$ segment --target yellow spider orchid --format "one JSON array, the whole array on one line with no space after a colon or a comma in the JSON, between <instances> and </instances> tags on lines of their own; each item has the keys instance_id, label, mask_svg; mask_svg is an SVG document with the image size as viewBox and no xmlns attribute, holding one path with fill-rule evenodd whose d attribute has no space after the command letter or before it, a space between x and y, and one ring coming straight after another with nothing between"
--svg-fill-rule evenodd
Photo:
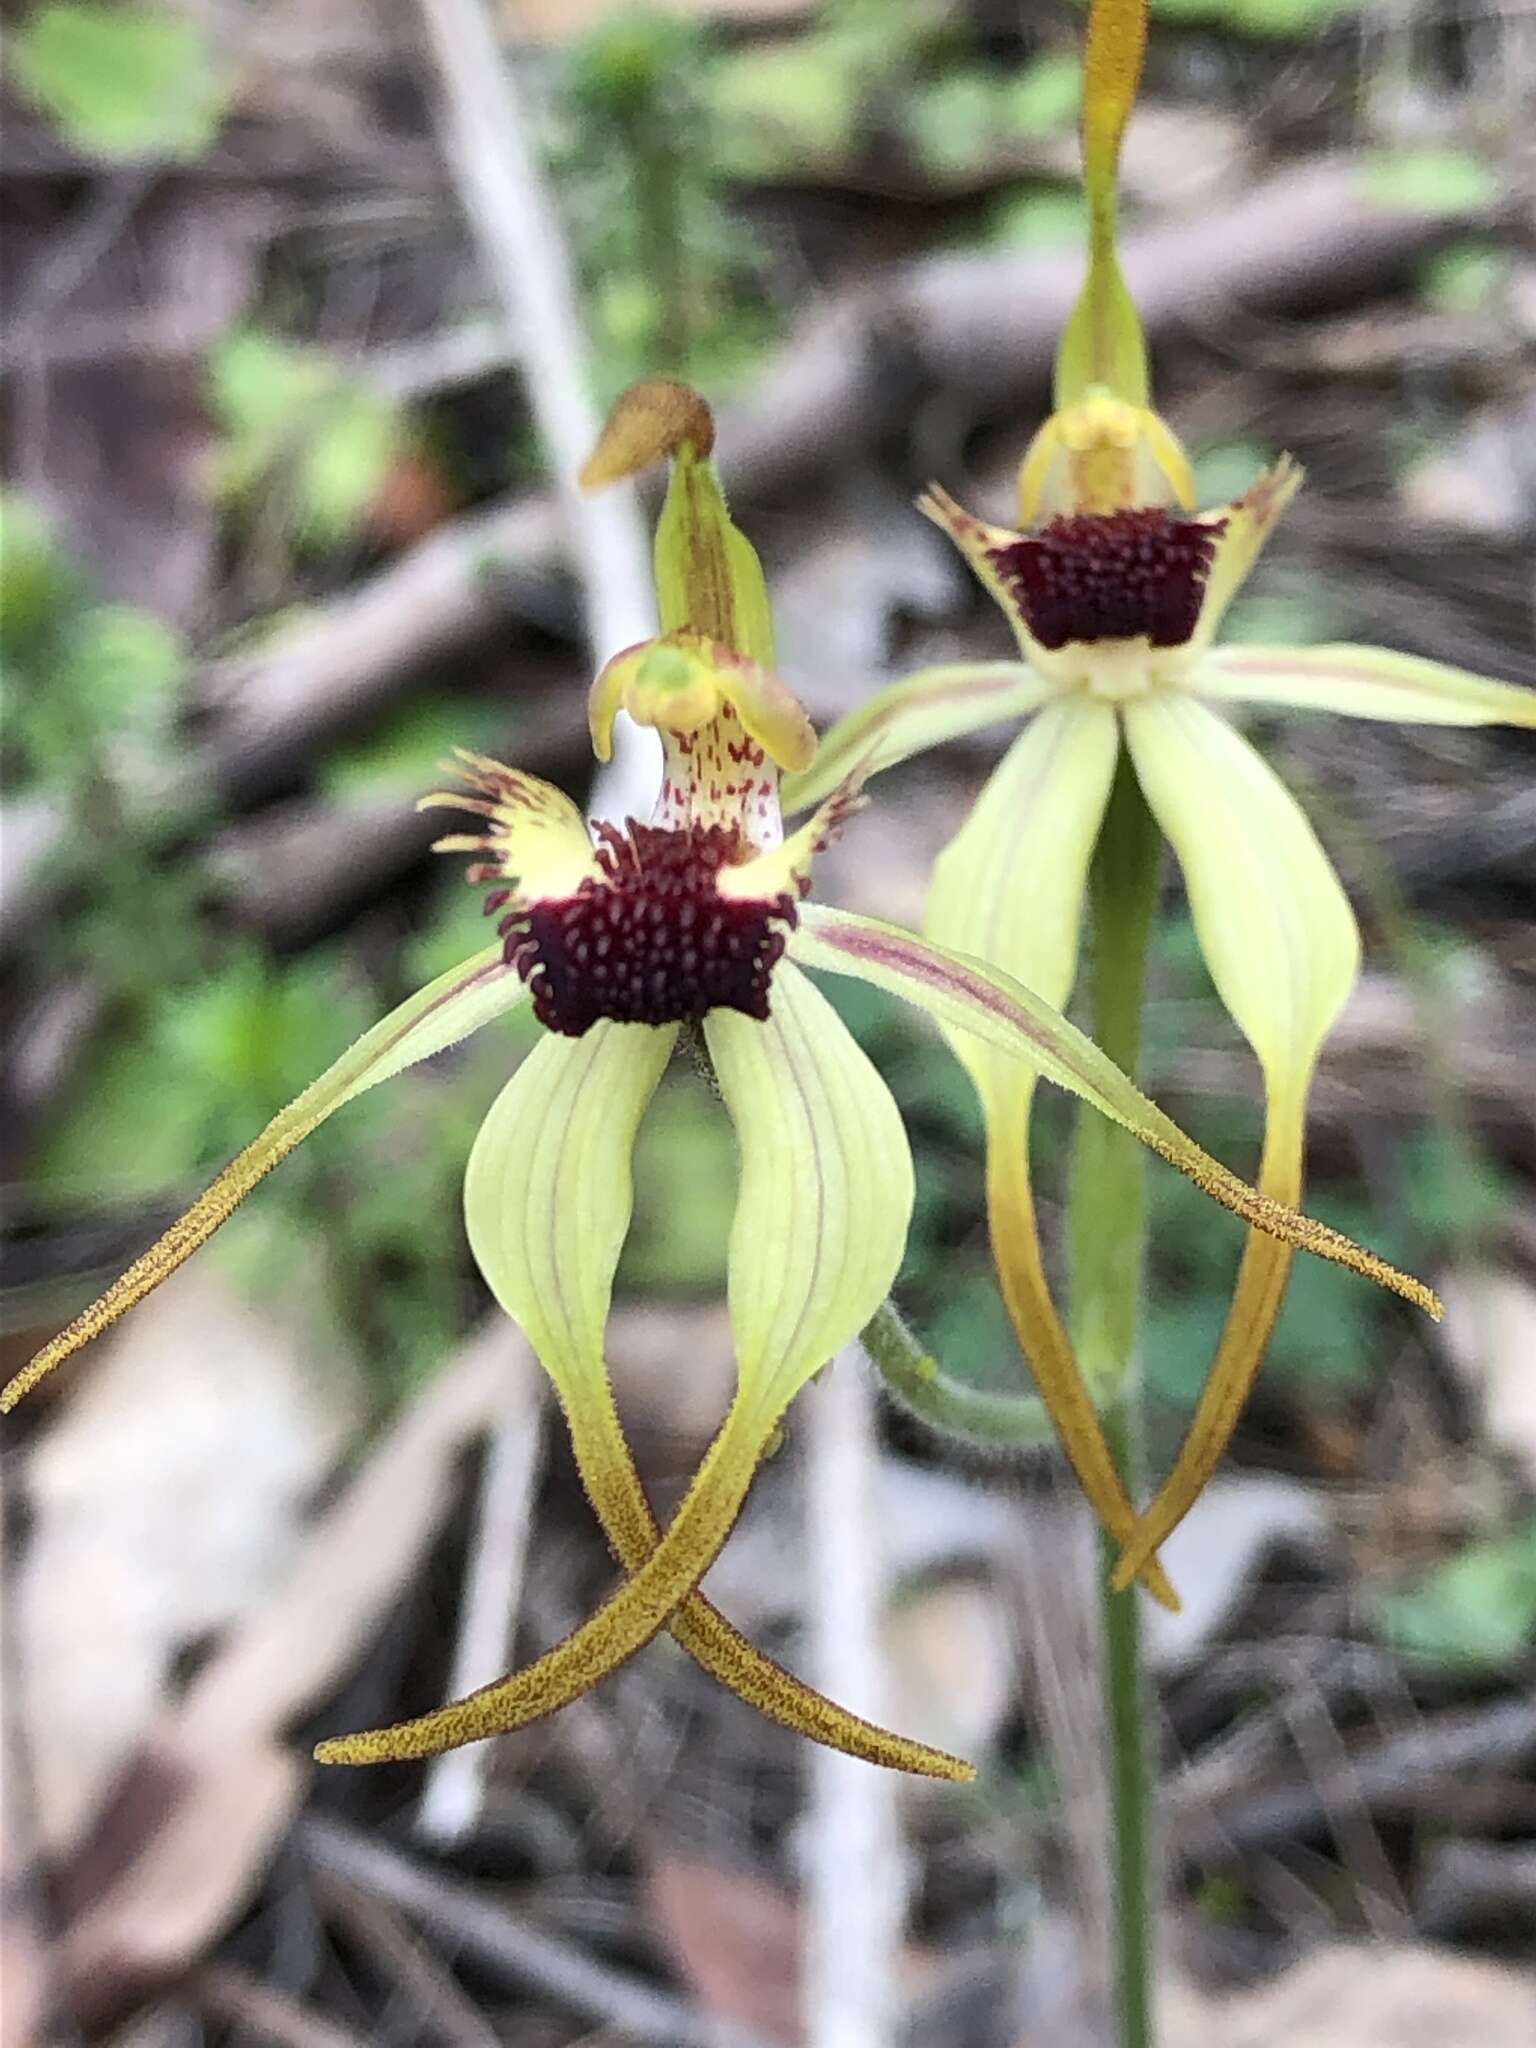
<instances>
[{"instance_id":1,"label":"yellow spider orchid","mask_svg":"<svg viewBox=\"0 0 1536 2048\"><path fill-rule=\"evenodd\" d=\"M659 729L665 773L652 822L595 828L560 791L476 754L458 756L465 792L424 798L471 812L479 828L438 843L474 856L469 878L489 888L501 941L415 996L367 1034L239 1156L176 1225L0 1393L4 1409L176 1269L279 1161L343 1103L528 999L548 1031L493 1104L472 1148L464 1188L468 1240L492 1292L523 1329L556 1386L591 1500L628 1578L591 1619L528 1668L411 1722L321 1743L321 1761L355 1764L419 1757L519 1727L573 1700L665 1627L714 1675L788 1728L871 1761L958 1780L971 1766L855 1718L761 1657L697 1593L792 1398L881 1309L902 1259L914 1192L909 1148L894 1098L803 967L854 975L922 1004L952 1033L974 1034L1023 1077L1044 1073L1126 1126L1244 1218L1405 1290L1414 1284L1327 1229L1263 1199L1193 1145L1087 1038L1010 977L890 925L806 904L812 859L858 803L858 774L843 778L808 824L786 840L777 796L781 769L808 767L816 741L800 707L772 673L767 601L756 555L728 517L708 457L712 426L701 400L675 384L647 384L620 399L587 476L599 482L670 455L675 461L656 541L663 635L608 662L591 691L593 746L605 756L619 708ZM728 1298L738 1361L737 1391L726 1419L670 1527L658 1528L619 1426L603 1353L614 1272L630 1218L634 1133L682 1032L700 1032L738 1138L742 1174L729 1247ZM1166 1601L1173 1595L1152 1560L1146 1582Z\"/></svg>"},{"instance_id":2,"label":"yellow spider orchid","mask_svg":"<svg viewBox=\"0 0 1536 2048\"><path fill-rule=\"evenodd\" d=\"M786 811L814 801L857 761L865 775L996 719L1028 718L936 867L926 926L929 935L1006 970L1058 1005L1074 986L1087 872L1123 748L1182 869L1199 939L1219 995L1262 1063L1267 1112L1259 1188L1287 1205L1300 1198L1306 1098L1319 1049L1356 979L1360 941L1345 893L1301 808L1225 713L1253 701L1408 722L1536 726L1536 693L1436 663L1366 646L1217 646L1220 620L1302 478L1285 459L1221 511L1194 513L1190 467L1174 435L1149 408L1144 337L1115 255L1115 182L1120 140L1139 79L1145 36L1145 0L1093 0L1085 61L1084 170L1090 221L1088 277L1057 354L1056 411L1028 449L1019 475L1020 531L975 519L935 485L921 501L1005 611L1026 660L925 671L879 693L825 737L813 767L785 784ZM1111 1534L1125 1546L1114 1583L1126 1585L1190 1506L1221 1459L1262 1358L1288 1276L1291 1249L1256 1231L1249 1236L1227 1325L1184 1446L1149 1512L1137 1523L1096 1419L1095 1357L1075 1358L1045 1280L1029 1178L1030 1096L993 1052L955 1041L981 1095L988 1134L988 1199L995 1258L1016 1331L1084 1486Z\"/></svg>"}]
</instances>

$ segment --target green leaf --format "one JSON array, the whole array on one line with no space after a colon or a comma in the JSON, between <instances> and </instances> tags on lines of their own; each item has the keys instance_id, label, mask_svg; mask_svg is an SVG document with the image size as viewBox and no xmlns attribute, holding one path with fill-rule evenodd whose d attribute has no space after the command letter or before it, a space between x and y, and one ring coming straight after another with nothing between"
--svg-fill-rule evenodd
<instances>
[{"instance_id":1,"label":"green leaf","mask_svg":"<svg viewBox=\"0 0 1536 2048\"><path fill-rule=\"evenodd\" d=\"M98 606L85 613L70 647L74 688L97 728L104 732L125 726L153 726L171 709L188 667L180 636L153 615L127 606Z\"/></svg>"},{"instance_id":2,"label":"green leaf","mask_svg":"<svg viewBox=\"0 0 1536 2048\"><path fill-rule=\"evenodd\" d=\"M16 36L12 65L17 82L78 148L115 160L147 158L190 159L205 149L217 132L227 97L206 34L198 24L166 9L127 5L49 4L36 8Z\"/></svg>"},{"instance_id":3,"label":"green leaf","mask_svg":"<svg viewBox=\"0 0 1536 2048\"><path fill-rule=\"evenodd\" d=\"M812 161L825 162L839 158L853 146L860 117L859 79L852 69L829 63L816 38L755 49L722 60L712 69L708 98L716 121L724 169L744 177L767 175Z\"/></svg>"},{"instance_id":4,"label":"green leaf","mask_svg":"<svg viewBox=\"0 0 1536 2048\"><path fill-rule=\"evenodd\" d=\"M1087 230L1087 208L1081 193L1035 189L1005 196L988 211L988 240L1004 247L1081 249Z\"/></svg>"},{"instance_id":5,"label":"green leaf","mask_svg":"<svg viewBox=\"0 0 1536 2048\"><path fill-rule=\"evenodd\" d=\"M1497 172L1488 162L1468 151L1455 148L1379 151L1367 159L1360 176L1367 197L1394 210L1449 216L1478 211L1494 206L1502 190Z\"/></svg>"},{"instance_id":6,"label":"green leaf","mask_svg":"<svg viewBox=\"0 0 1536 2048\"><path fill-rule=\"evenodd\" d=\"M1004 99L1009 125L1016 134L1032 137L1051 134L1074 125L1081 109L1083 72L1080 58L1073 53L1059 52L1040 57L1006 85Z\"/></svg>"},{"instance_id":7,"label":"green leaf","mask_svg":"<svg viewBox=\"0 0 1536 2048\"><path fill-rule=\"evenodd\" d=\"M349 538L378 494L401 443L401 425L394 405L318 349L304 347L256 328L237 328L223 338L210 357L211 397L227 436L221 459L221 483L226 495L239 499L267 487L283 487L289 495L294 531L300 540L319 546L334 545Z\"/></svg>"},{"instance_id":8,"label":"green leaf","mask_svg":"<svg viewBox=\"0 0 1536 2048\"><path fill-rule=\"evenodd\" d=\"M455 745L479 749L489 742L506 744L507 716L485 700L444 697L424 699L401 710L361 739L333 754L322 767L320 781L325 793L343 803L360 798L376 799L398 791L405 801L442 782L444 759ZM517 758L514 750L508 746L509 758ZM475 945L486 943L484 932Z\"/></svg>"},{"instance_id":9,"label":"green leaf","mask_svg":"<svg viewBox=\"0 0 1536 2048\"><path fill-rule=\"evenodd\" d=\"M619 1269L621 1286L678 1296L717 1291L724 1271L738 1173L730 1124L722 1109L705 1088L680 1077L661 1088L640 1128L634 1157L635 1215Z\"/></svg>"},{"instance_id":10,"label":"green leaf","mask_svg":"<svg viewBox=\"0 0 1536 2048\"><path fill-rule=\"evenodd\" d=\"M1536 1521L1508 1534L1477 1542L1432 1569L1414 1589L1382 1595L1376 1603L1378 1628L1401 1656L1436 1670L1457 1675L1498 1673L1529 1654L1536 1639Z\"/></svg>"},{"instance_id":11,"label":"green leaf","mask_svg":"<svg viewBox=\"0 0 1536 2048\"><path fill-rule=\"evenodd\" d=\"M974 67L952 72L923 89L912 104L909 119L912 144L920 162L933 174L958 175L984 164L994 152L1009 123L1002 81L990 71Z\"/></svg>"},{"instance_id":12,"label":"green leaf","mask_svg":"<svg viewBox=\"0 0 1536 2048\"><path fill-rule=\"evenodd\" d=\"M1484 309L1509 283L1513 267L1509 252L1476 239L1462 239L1428 257L1419 269L1419 288L1426 302L1434 309L1453 314L1470 314Z\"/></svg>"},{"instance_id":13,"label":"green leaf","mask_svg":"<svg viewBox=\"0 0 1536 2048\"><path fill-rule=\"evenodd\" d=\"M7 669L14 660L29 658L33 642L53 624L66 601L78 593L78 579L72 575L57 547L49 523L36 507L14 491L0 491L0 619L3 623L3 652Z\"/></svg>"}]
</instances>

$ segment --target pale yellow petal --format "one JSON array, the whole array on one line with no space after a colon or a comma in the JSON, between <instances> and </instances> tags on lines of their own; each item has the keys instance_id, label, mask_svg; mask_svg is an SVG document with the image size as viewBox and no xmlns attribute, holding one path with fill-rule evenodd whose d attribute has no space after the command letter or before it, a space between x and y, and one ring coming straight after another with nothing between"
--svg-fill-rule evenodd
<instances>
[{"instance_id":1,"label":"pale yellow petal","mask_svg":"<svg viewBox=\"0 0 1536 2048\"><path fill-rule=\"evenodd\" d=\"M639 1121L670 1056L678 1029L602 1022L578 1040L547 1038L529 1056L493 1105L473 1148L464 1188L466 1221L474 1256L500 1304L520 1324L559 1391L582 1480L620 1562L634 1572L662 1539L619 1423L605 1362L604 1339L614 1274L632 1211L632 1149ZM872 1725L828 1701L753 1648L702 1596L693 1595L671 1620L672 1634L719 1680L792 1732L887 1766L953 1779L971 1776L970 1766Z\"/></svg>"},{"instance_id":2,"label":"pale yellow petal","mask_svg":"<svg viewBox=\"0 0 1536 2048\"><path fill-rule=\"evenodd\" d=\"M786 778L781 791L782 808L788 816L818 803L855 770L866 779L909 758L991 724L1027 716L1053 694L1054 687L1023 662L949 664L918 672L877 692L823 735L810 768Z\"/></svg>"},{"instance_id":3,"label":"pale yellow petal","mask_svg":"<svg viewBox=\"0 0 1536 2048\"><path fill-rule=\"evenodd\" d=\"M1143 791L1180 861L1200 943L1218 992L1260 1059L1270 1091L1282 1100L1303 1100L1319 1047L1351 991L1361 955L1356 922L1340 883L1298 803L1250 744L1210 709L1179 693L1127 704L1124 712L1127 741Z\"/></svg>"},{"instance_id":4,"label":"pale yellow petal","mask_svg":"<svg viewBox=\"0 0 1536 2048\"><path fill-rule=\"evenodd\" d=\"M1197 625L1189 646L1197 654L1210 647L1228 606L1254 566L1275 525L1302 485L1303 471L1288 454L1260 475L1245 494L1224 510L1225 528L1218 540L1207 579ZM1218 515L1204 515L1208 521Z\"/></svg>"},{"instance_id":5,"label":"pale yellow petal","mask_svg":"<svg viewBox=\"0 0 1536 2048\"><path fill-rule=\"evenodd\" d=\"M1268 703L1369 719L1454 726L1504 725L1536 728L1536 691L1440 663L1368 646L1337 644L1290 648L1241 644L1210 649L1187 681L1191 691L1218 702Z\"/></svg>"},{"instance_id":6,"label":"pale yellow petal","mask_svg":"<svg viewBox=\"0 0 1536 2048\"><path fill-rule=\"evenodd\" d=\"M715 1011L703 1027L741 1153L741 1179L729 1248L729 1301L742 1399L771 1429L796 1391L865 1326L890 1290L903 1256L913 1200L913 1165L900 1114L886 1085L824 997L792 967L782 962L774 974L771 1017L765 1025L731 1011Z\"/></svg>"},{"instance_id":7,"label":"pale yellow petal","mask_svg":"<svg viewBox=\"0 0 1536 2048\"><path fill-rule=\"evenodd\" d=\"M482 832L450 834L434 843L434 852L477 852L482 858L471 879L504 878L522 898L566 896L575 892L583 880L600 872L587 825L578 807L555 786L466 749L455 749L453 761L443 764L458 773L466 785L466 791L436 790L418 800L416 809L443 808L468 812L486 821Z\"/></svg>"},{"instance_id":8,"label":"pale yellow petal","mask_svg":"<svg viewBox=\"0 0 1536 2048\"><path fill-rule=\"evenodd\" d=\"M1258 1188L1264 1196L1290 1206L1300 1200L1306 1100L1321 1044L1347 998L1359 967L1359 938L1352 911L1331 865L1295 800L1251 746L1214 713L1188 697L1169 697L1126 708L1127 740L1144 792L1179 857L1201 946L1222 1000L1258 1054L1265 1080L1266 1138ZM1197 1410L1177 1460L1122 1557L1121 1583L1178 1524L1220 1462L1261 1364L1284 1295L1292 1250L1256 1229L1249 1234L1229 1314Z\"/></svg>"},{"instance_id":9,"label":"pale yellow petal","mask_svg":"<svg viewBox=\"0 0 1536 2048\"><path fill-rule=\"evenodd\" d=\"M1045 707L1014 742L983 790L966 823L936 863L926 922L927 933L943 945L1009 973L1052 1006L1065 1003L1075 977L1087 874L1121 746L1115 713L1102 702L1075 693ZM949 1030L950 1043L977 1085L986 1126L988 1215L995 1269L1016 1335L1083 1490L1111 1534L1124 1544L1136 1519L1046 1276L1030 1177L1030 1127L1036 1075L1013 1056L965 1031ZM1149 1589L1167 1604L1177 1604L1160 1571L1148 1573Z\"/></svg>"}]
</instances>

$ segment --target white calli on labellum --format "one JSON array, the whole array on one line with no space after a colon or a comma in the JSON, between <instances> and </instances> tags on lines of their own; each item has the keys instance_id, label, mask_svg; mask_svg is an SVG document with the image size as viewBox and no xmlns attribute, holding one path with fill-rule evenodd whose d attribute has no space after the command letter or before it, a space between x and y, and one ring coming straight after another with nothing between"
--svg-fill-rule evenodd
<instances>
[{"instance_id":1,"label":"white calli on labellum","mask_svg":"<svg viewBox=\"0 0 1536 2048\"><path fill-rule=\"evenodd\" d=\"M896 927L806 902L814 857L860 803L858 763L834 781L808 823L786 838L778 802L781 771L808 771L817 743L800 706L771 670L771 631L761 567L727 513L711 463L709 409L686 387L658 381L636 387L616 404L585 480L599 484L670 456L673 471L656 538L662 636L609 661L592 688L593 747L605 759L619 709L660 732L665 774L651 822L594 828L559 790L477 754L457 757L463 789L423 799L469 812L477 826L438 842L442 851L471 853L500 941L420 993L367 1034L258 1138L170 1230L0 1393L5 1409L175 1270L298 1143L353 1097L528 1000L547 1032L492 1105L472 1149L464 1185L468 1240L491 1291L523 1329L557 1389L586 1489L627 1577L599 1611L554 1650L501 1681L410 1722L322 1742L321 1761L359 1764L419 1757L519 1727L573 1700L664 1628L726 1685L795 1732L877 1763L956 1780L974 1775L969 1764L858 1719L760 1655L697 1591L795 1394L880 1312L902 1261L914 1194L910 1149L893 1096L805 968L861 977L927 1008L959 1042L984 1046L1022 1093L1042 1073L1126 1127L1254 1225L1411 1293L1416 1284L1337 1234L1256 1193L1203 1152L1047 1002L1005 973ZM658 1526L620 1428L603 1352L614 1273L632 1212L631 1155L638 1125L683 1033L698 1033L736 1131L742 1171L727 1260L738 1386L726 1419L670 1526ZM1154 1558L1141 1575L1160 1599L1174 1598Z\"/></svg>"},{"instance_id":2,"label":"white calli on labellum","mask_svg":"<svg viewBox=\"0 0 1536 2048\"><path fill-rule=\"evenodd\" d=\"M1219 646L1220 621L1303 478L1288 457L1262 474L1239 499L1213 512L1195 512L1191 467L1174 434L1149 406L1145 341L1115 253L1115 187L1121 135L1140 79L1146 0L1093 0L1085 62L1084 171L1089 210L1089 276L1057 356L1056 411L1032 442L1020 470L1018 531L975 518L935 484L921 500L1007 615L1024 660L937 668L890 685L825 736L813 765L785 784L786 810L813 803L857 762L865 778L955 736L1007 719L1027 719L936 867L925 928L931 936L1009 972L1053 1004L1065 1004L1074 984L1089 867L1122 753L1180 862L1199 940L1220 997L1260 1059L1267 1098L1260 1189L1285 1205L1300 1199L1305 1107L1318 1054L1356 979L1361 946L1341 883L1300 806L1228 714L1254 703L1435 724L1536 726L1536 691L1373 646ZM1123 1550L1115 1583L1128 1584L1188 1509L1221 1458L1262 1358L1287 1281L1291 1249L1259 1231L1250 1234L1225 1331L1182 1451L1146 1516L1136 1519L1097 1419L1096 1400L1050 1296L1036 1228L1029 1165L1030 1098L992 1051L955 1040L982 1098L987 1125L989 1209L996 1266L1018 1335L1090 1499Z\"/></svg>"}]
</instances>

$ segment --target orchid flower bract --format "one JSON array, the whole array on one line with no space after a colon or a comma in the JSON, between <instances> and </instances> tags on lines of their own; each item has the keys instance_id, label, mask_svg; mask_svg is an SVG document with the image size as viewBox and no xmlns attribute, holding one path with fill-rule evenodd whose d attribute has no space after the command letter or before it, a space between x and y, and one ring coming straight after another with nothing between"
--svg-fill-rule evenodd
<instances>
[{"instance_id":1,"label":"orchid flower bract","mask_svg":"<svg viewBox=\"0 0 1536 2048\"><path fill-rule=\"evenodd\" d=\"M1448 666L1366 646L1218 646L1220 620L1302 480L1298 466L1284 458L1225 508L1195 512L1192 470L1174 434L1149 406L1145 341L1115 253L1115 189L1120 141L1138 87L1146 32L1145 0L1092 0L1085 63L1083 151L1089 225L1089 273L1058 350L1054 410L1020 465L1018 530L977 519L935 484L920 502L1006 613L1023 661L946 667L908 678L879 693L826 736L813 766L785 785L786 810L812 802L857 763L865 777L952 737L1010 717L1028 719L936 868L926 927L931 936L1001 967L1053 1004L1065 1004L1074 983L1088 871L1122 748L1181 865L1200 944L1221 999L1259 1057L1266 1092L1266 1120L1259 1188L1287 1206L1300 1199L1306 1098L1319 1051L1357 976L1360 940L1345 892L1299 805L1225 713L1252 701L1443 725L1536 725L1536 693ZM992 1048L953 1040L981 1095L988 1135L988 1197L994 1255L1017 1334L1090 1498L1123 1549L1115 1584L1128 1584L1191 1505L1225 1452L1283 1298L1293 1247L1257 1229L1249 1235L1227 1324L1183 1448L1148 1513L1136 1523L1097 1419L1093 1360L1075 1357L1045 1279L1029 1176L1030 1099Z\"/></svg>"},{"instance_id":2,"label":"orchid flower bract","mask_svg":"<svg viewBox=\"0 0 1536 2048\"><path fill-rule=\"evenodd\" d=\"M321 1743L322 1761L355 1764L419 1757L520 1727L574 1699L664 1628L722 1682L792 1730L870 1761L955 1780L972 1775L970 1765L856 1718L761 1656L697 1593L794 1395L882 1309L903 1255L913 1199L912 1158L894 1098L804 968L858 976L926 1007L960 1044L982 1046L1021 1097L1042 1073L1116 1120L1259 1228L1412 1286L1340 1237L1256 1193L1202 1152L1053 1007L1003 972L893 926L806 903L814 857L860 803L857 763L830 788L808 822L786 839L779 804L780 771L809 769L816 741L800 705L772 672L771 622L758 558L729 517L708 455L713 425L701 400L679 385L639 385L615 406L586 479L597 484L670 456L671 478L656 537L661 636L606 663L590 693L593 748L605 757L620 710L659 730L665 771L652 821L594 829L559 790L475 753L456 757L462 788L422 799L469 813L474 827L439 840L439 850L470 854L500 941L411 999L367 1034L257 1139L170 1230L0 1393L3 1409L172 1273L282 1158L348 1100L528 1000L547 1033L504 1086L475 1140L465 1178L465 1215L471 1249L495 1297L523 1329L557 1389L587 1492L627 1577L597 1613L555 1649L494 1685L409 1722ZM670 1526L658 1527L620 1427L603 1353L609 1298L632 1207L631 1156L637 1127L683 1032L700 1033L737 1135L742 1173L727 1262L738 1384L728 1415ZM1153 1558L1142 1575L1160 1599L1174 1598Z\"/></svg>"}]
</instances>

